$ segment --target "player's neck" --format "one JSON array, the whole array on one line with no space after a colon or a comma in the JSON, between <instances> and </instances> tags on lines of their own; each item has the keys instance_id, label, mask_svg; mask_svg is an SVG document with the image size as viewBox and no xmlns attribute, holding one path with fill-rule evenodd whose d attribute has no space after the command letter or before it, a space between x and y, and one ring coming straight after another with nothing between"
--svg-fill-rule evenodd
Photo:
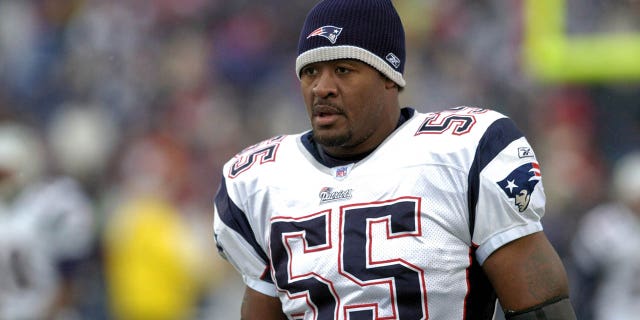
<instances>
[{"instance_id":1,"label":"player's neck","mask_svg":"<svg viewBox=\"0 0 640 320\"><path fill-rule=\"evenodd\" d=\"M365 158L375 150L378 148L379 144L375 146L375 147L364 152L352 154L338 155L333 155L327 152L324 147L314 142L315 147L322 162L329 167L339 166L357 162ZM409 119L413 116L414 110L410 108L405 108L401 110L397 124L393 131L396 130Z\"/></svg>"},{"instance_id":2,"label":"player's neck","mask_svg":"<svg viewBox=\"0 0 640 320\"><path fill-rule=\"evenodd\" d=\"M329 167L339 166L357 162L363 159L370 154L374 150L370 150L364 153L354 155L350 155L342 157L333 156L327 153L321 145L316 144L316 148L321 159L323 163Z\"/></svg>"}]
</instances>

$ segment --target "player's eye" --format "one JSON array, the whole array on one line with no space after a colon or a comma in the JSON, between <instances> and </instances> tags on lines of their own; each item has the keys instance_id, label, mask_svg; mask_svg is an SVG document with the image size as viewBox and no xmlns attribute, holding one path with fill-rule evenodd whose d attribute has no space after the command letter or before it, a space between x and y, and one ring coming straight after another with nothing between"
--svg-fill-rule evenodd
<instances>
[{"instance_id":1,"label":"player's eye","mask_svg":"<svg viewBox=\"0 0 640 320\"><path fill-rule=\"evenodd\" d=\"M336 67L336 73L341 74L345 74L350 72L350 69L346 67L341 66L337 66L339 67Z\"/></svg>"},{"instance_id":2,"label":"player's eye","mask_svg":"<svg viewBox=\"0 0 640 320\"><path fill-rule=\"evenodd\" d=\"M312 76L316 74L318 72L316 68L312 66L307 66L309 67L304 67L301 71L301 75L304 76Z\"/></svg>"}]
</instances>

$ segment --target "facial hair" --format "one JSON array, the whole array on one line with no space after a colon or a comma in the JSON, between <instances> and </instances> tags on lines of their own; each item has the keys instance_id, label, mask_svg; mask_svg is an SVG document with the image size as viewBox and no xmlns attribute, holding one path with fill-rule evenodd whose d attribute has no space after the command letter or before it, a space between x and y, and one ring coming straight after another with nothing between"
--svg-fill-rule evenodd
<instances>
[{"instance_id":1,"label":"facial hair","mask_svg":"<svg viewBox=\"0 0 640 320\"><path fill-rule=\"evenodd\" d=\"M353 135L350 129L344 134L330 136L324 135L318 135L314 129L312 132L313 138L316 143L322 146L329 147L339 147L343 146L348 143L351 139Z\"/></svg>"}]
</instances>

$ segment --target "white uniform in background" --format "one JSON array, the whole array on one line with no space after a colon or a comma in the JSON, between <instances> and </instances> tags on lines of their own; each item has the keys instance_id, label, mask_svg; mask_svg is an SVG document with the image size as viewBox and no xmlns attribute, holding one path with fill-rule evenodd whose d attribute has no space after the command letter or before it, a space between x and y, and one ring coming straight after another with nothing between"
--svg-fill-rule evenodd
<instances>
[{"instance_id":1,"label":"white uniform in background","mask_svg":"<svg viewBox=\"0 0 640 320\"><path fill-rule=\"evenodd\" d=\"M640 315L640 150L627 154L616 162L611 179L612 202L602 204L587 212L580 222L572 244L574 262L576 270L575 289L583 312L590 314L597 320L625 320L638 319Z\"/></svg>"},{"instance_id":2,"label":"white uniform in background","mask_svg":"<svg viewBox=\"0 0 640 320\"><path fill-rule=\"evenodd\" d=\"M58 264L65 261L79 259L88 254L95 234L93 213L90 201L74 180L67 178L61 178L54 180L28 185L11 203L3 203L0 210L0 319L40 319L47 315L56 293L58 281Z\"/></svg>"},{"instance_id":3,"label":"white uniform in background","mask_svg":"<svg viewBox=\"0 0 640 320\"><path fill-rule=\"evenodd\" d=\"M573 251L575 263L581 274L597 278L599 286L594 293L592 302L594 319L601 320L627 320L638 319L640 312L640 217L621 204L615 203L608 203L595 208L586 215L581 222L573 243Z\"/></svg>"}]
</instances>

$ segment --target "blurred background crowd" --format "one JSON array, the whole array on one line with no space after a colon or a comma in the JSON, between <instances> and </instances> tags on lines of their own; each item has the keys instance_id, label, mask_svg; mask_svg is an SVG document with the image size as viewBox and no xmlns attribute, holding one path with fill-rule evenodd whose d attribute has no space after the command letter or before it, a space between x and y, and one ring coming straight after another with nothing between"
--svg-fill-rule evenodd
<instances>
[{"instance_id":1,"label":"blurred background crowd","mask_svg":"<svg viewBox=\"0 0 640 320\"><path fill-rule=\"evenodd\" d=\"M224 162L244 147L275 135L307 130L308 124L294 69L298 34L306 13L316 1L180 0L0 0L0 319L237 319L243 286L238 276L217 254L212 235L212 204ZM635 257L640 250L639 160L627 161L618 180L613 179L621 158L640 149L640 73L620 78L605 75L582 79L543 79L529 70L525 60L528 1L396 0L395 4L405 24L407 39L406 89L401 95L402 104L427 112L460 105L488 107L503 112L515 120L533 144L542 168L547 200L545 230L565 262L573 285L573 299L581 319L625 319L597 309L601 284L609 266L622 266L630 280L611 288L634 304L640 304L640 264ZM565 0L566 36L640 33L640 2L636 0ZM587 221L593 210L621 200L638 215L625 216L626 209L615 210L618 217Z\"/></svg>"}]
</instances>

